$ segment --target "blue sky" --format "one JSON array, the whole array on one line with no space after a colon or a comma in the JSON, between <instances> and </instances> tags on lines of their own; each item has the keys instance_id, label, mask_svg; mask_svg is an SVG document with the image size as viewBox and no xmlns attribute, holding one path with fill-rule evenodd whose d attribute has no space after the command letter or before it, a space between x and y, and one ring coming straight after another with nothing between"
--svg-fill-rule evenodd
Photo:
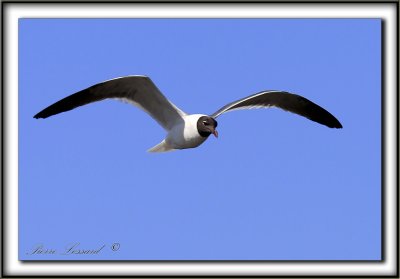
<instances>
[{"instance_id":1,"label":"blue sky","mask_svg":"<svg viewBox=\"0 0 400 279\"><path fill-rule=\"evenodd\" d=\"M380 43L381 21L376 19L58 19L21 19L19 23L19 259L24 260L299 260L379 260L381 256L381 170L381 48ZM36 120L33 115L59 99L107 79L134 74L148 75L165 95L185 112L210 114L229 102L260 91L269 89L284 90L302 95L328 110L342 122L344 129L331 129L293 114L276 109L245 110L227 113L218 118L219 139L211 137L199 148L153 155L145 151L165 138L165 131L146 114L130 105L111 100L100 102L46 119ZM65 252L73 246L73 250L100 250L98 254L78 255Z\"/></svg>"}]
</instances>

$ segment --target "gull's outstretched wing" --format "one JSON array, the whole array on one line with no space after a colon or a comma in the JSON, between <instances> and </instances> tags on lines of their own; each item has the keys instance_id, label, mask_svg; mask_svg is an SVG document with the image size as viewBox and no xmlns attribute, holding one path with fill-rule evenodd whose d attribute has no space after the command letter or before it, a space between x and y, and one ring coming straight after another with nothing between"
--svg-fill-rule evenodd
<instances>
[{"instance_id":1,"label":"gull's outstretched wing","mask_svg":"<svg viewBox=\"0 0 400 279\"><path fill-rule=\"evenodd\" d=\"M110 98L128 102L142 109L158 122L164 129L169 130L179 121L183 121L182 116L187 115L169 101L159 90L149 78L145 76L127 76L106 81L92 86L69 96L51 105L35 115L34 118L46 118L53 115L74 109L80 106Z\"/></svg>"},{"instance_id":2,"label":"gull's outstretched wing","mask_svg":"<svg viewBox=\"0 0 400 279\"><path fill-rule=\"evenodd\" d=\"M258 93L233 102L226 105L211 115L214 118L228 111L240 109L266 108L271 107L277 107L290 112L298 114L311 120L327 126L331 128L342 128L341 123L330 113L321 107L307 99L298 95L281 91L264 91L259 93Z\"/></svg>"}]
</instances>

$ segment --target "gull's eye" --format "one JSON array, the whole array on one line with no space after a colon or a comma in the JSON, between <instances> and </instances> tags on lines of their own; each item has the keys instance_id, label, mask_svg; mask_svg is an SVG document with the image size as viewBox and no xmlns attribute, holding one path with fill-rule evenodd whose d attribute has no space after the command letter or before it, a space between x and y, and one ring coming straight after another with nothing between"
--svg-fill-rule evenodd
<instances>
[{"instance_id":1,"label":"gull's eye","mask_svg":"<svg viewBox=\"0 0 400 279\"><path fill-rule=\"evenodd\" d=\"M207 121L203 121L203 124L207 126L208 124L208 122Z\"/></svg>"}]
</instances>

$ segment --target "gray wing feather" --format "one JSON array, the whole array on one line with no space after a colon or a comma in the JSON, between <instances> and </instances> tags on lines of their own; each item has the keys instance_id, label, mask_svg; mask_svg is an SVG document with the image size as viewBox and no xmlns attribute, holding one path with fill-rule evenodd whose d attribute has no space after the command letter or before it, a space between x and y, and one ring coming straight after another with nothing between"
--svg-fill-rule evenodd
<instances>
[{"instance_id":1,"label":"gray wing feather","mask_svg":"<svg viewBox=\"0 0 400 279\"><path fill-rule=\"evenodd\" d=\"M80 106L110 98L122 100L130 103L142 109L158 122L164 129L168 130L179 121L183 121L182 116L187 115L165 98L165 97L148 77L144 76L126 76L128 77L117 78L97 84L69 96L61 100L46 108L34 116L34 118L46 118L53 115L74 109Z\"/></svg>"},{"instance_id":2,"label":"gray wing feather","mask_svg":"<svg viewBox=\"0 0 400 279\"><path fill-rule=\"evenodd\" d=\"M230 103L221 108L213 114L211 116L215 118L226 112L233 110L242 109L262 108L271 107L277 107L282 109L302 116L331 128L342 128L341 123L330 113L321 107L307 99L301 96L283 91L264 91L259 93L258 93Z\"/></svg>"}]
</instances>

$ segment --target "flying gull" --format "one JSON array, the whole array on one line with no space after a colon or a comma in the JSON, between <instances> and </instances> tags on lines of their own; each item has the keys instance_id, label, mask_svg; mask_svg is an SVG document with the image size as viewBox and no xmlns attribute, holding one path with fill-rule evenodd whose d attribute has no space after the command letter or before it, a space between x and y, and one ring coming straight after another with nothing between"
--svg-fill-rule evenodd
<instances>
[{"instance_id":1,"label":"flying gull","mask_svg":"<svg viewBox=\"0 0 400 279\"><path fill-rule=\"evenodd\" d=\"M194 148L200 145L212 134L216 137L218 136L216 119L222 114L231 110L276 107L297 114L331 128L342 128L341 123L330 113L321 107L307 99L298 95L282 91L271 90L260 92L230 103L222 107L211 115L199 114L187 114L172 103L162 94L149 77L136 75L112 79L92 86L69 96L53 104L36 114L33 118L46 118L87 104L106 99L115 99L124 101L132 104L142 109L154 119L166 130L167 134L166 138L160 143L148 150L150 152L162 152L180 149Z\"/></svg>"}]
</instances>

